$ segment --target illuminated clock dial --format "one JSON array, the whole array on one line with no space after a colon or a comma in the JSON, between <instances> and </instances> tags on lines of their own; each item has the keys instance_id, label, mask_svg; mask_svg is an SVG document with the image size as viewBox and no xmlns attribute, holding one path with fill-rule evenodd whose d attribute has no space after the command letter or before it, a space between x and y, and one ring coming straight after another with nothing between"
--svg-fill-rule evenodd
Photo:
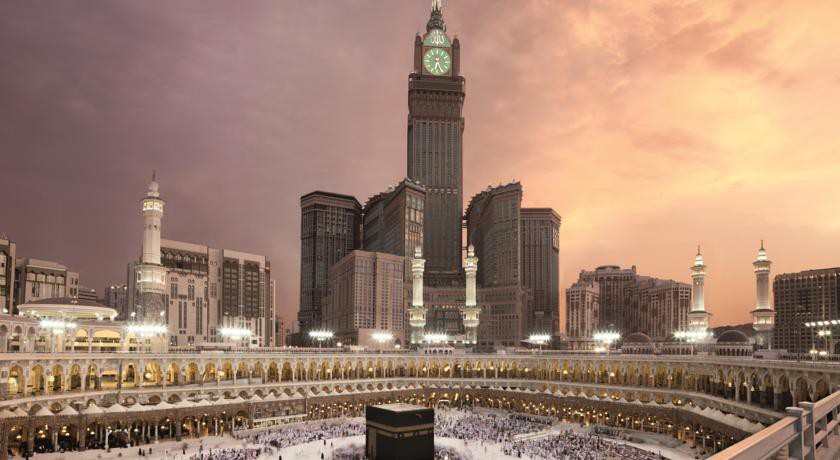
<instances>
[{"instance_id":1,"label":"illuminated clock dial","mask_svg":"<svg viewBox=\"0 0 840 460\"><path fill-rule=\"evenodd\" d=\"M423 61L425 69L430 73L434 75L443 75L449 71L451 64L451 59L448 52L444 49L440 48L429 48L424 56Z\"/></svg>"}]
</instances>

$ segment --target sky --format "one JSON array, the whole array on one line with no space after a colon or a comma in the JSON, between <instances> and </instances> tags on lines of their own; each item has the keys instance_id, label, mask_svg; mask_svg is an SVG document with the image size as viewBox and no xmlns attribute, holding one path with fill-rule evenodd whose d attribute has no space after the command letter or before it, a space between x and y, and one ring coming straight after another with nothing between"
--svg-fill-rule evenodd
<instances>
[{"instance_id":1,"label":"sky","mask_svg":"<svg viewBox=\"0 0 840 460\"><path fill-rule=\"evenodd\" d=\"M18 244L18 255L59 261L80 272L82 283L102 291L107 284L126 282L126 263L139 258L142 223L139 202L155 169L165 201L163 237L267 255L277 284L277 312L290 323L298 308L300 236L299 196L317 189L352 194L362 202L406 175L407 78L412 68L414 33L425 29L430 0L351 0L122 2L33 0L0 4L0 229ZM840 33L840 3L833 1L679 1L671 2L444 0L444 12L449 34L459 36L466 87L464 150L465 200L487 186L518 180L524 185L524 206L553 207L561 216L561 290L571 285L581 270L608 264L637 267L638 273L687 282L697 245L702 245L707 268L706 303L714 325L747 322L756 299L751 263L763 238L775 274L840 265L840 200L836 197L840 180Z\"/></svg>"}]
</instances>

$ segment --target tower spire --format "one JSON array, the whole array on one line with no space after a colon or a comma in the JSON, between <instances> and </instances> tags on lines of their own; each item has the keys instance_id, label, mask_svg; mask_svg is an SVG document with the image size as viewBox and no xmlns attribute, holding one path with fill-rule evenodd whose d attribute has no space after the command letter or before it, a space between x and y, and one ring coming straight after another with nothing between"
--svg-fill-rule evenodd
<instances>
[{"instance_id":1,"label":"tower spire","mask_svg":"<svg viewBox=\"0 0 840 460\"><path fill-rule=\"evenodd\" d=\"M441 0L433 0L432 2L430 18L428 22L426 28L428 32L434 29L439 29L445 31L446 27L442 17L442 7Z\"/></svg>"}]
</instances>

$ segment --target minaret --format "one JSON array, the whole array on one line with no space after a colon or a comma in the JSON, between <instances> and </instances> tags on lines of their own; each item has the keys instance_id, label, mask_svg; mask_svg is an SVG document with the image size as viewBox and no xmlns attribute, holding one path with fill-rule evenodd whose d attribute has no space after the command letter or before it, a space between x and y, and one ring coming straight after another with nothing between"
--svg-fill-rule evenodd
<instances>
[{"instance_id":1,"label":"minaret","mask_svg":"<svg viewBox=\"0 0 840 460\"><path fill-rule=\"evenodd\" d=\"M140 263L136 265L135 278L136 293L131 328L136 331L136 342L141 337L149 340L148 344L155 350L160 351L165 350L167 337L165 326L167 322L165 297L166 291L166 268L161 265L160 247L161 243L161 224L165 202L160 197L159 186L153 173L146 195L141 201L141 210L144 220L144 225L141 256Z\"/></svg>"},{"instance_id":2,"label":"minaret","mask_svg":"<svg viewBox=\"0 0 840 460\"><path fill-rule=\"evenodd\" d=\"M422 251L419 245L415 249L414 257L411 260L411 264L413 287L411 306L409 309L409 323L411 327L411 344L416 345L422 343L425 334L426 316L427 309L424 307L423 298L423 284L425 260L422 257Z\"/></svg>"},{"instance_id":3,"label":"minaret","mask_svg":"<svg viewBox=\"0 0 840 460\"><path fill-rule=\"evenodd\" d=\"M160 260L161 222L163 214L164 201L160 199L159 186L155 179L155 173L153 173L152 180L149 185L146 197L142 199L142 212L144 219L144 227L142 249L141 263L148 264L160 265Z\"/></svg>"},{"instance_id":4,"label":"minaret","mask_svg":"<svg viewBox=\"0 0 840 460\"><path fill-rule=\"evenodd\" d=\"M753 316L753 326L756 333L756 343L759 348L771 349L771 338L774 327L775 312L771 307L769 301L769 280L770 268L772 263L767 256L762 239L761 244L756 260L753 263L754 270L756 277L756 308L751 312Z\"/></svg>"},{"instance_id":5,"label":"minaret","mask_svg":"<svg viewBox=\"0 0 840 460\"><path fill-rule=\"evenodd\" d=\"M477 330L479 322L480 307L477 306L476 295L476 276L478 259L475 255L474 246L470 244L467 251L467 256L464 263L464 268L466 276L466 289L465 304L462 310L463 321L465 332L465 345L473 345L477 344Z\"/></svg>"},{"instance_id":6,"label":"minaret","mask_svg":"<svg viewBox=\"0 0 840 460\"><path fill-rule=\"evenodd\" d=\"M694 263L691 268L691 275L693 282L691 311L688 314L688 329L692 332L705 332L709 326L709 316L712 316L705 310L704 293L705 267L699 244L698 251Z\"/></svg>"}]
</instances>

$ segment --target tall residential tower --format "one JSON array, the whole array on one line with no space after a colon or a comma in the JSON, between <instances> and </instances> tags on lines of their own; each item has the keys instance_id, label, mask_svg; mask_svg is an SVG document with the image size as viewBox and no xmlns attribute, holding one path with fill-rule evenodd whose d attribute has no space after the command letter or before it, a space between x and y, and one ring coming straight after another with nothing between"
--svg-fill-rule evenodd
<instances>
[{"instance_id":1,"label":"tall residential tower","mask_svg":"<svg viewBox=\"0 0 840 460\"><path fill-rule=\"evenodd\" d=\"M462 233L461 226L463 203L463 139L464 121L462 111L465 95L465 79L459 73L460 47L457 37L451 40L447 34L440 3L434 2L424 35L415 36L413 72L409 76L407 146L407 177L425 186L425 200L423 253L426 259L426 283L432 285L444 285L461 284Z\"/></svg>"},{"instance_id":2,"label":"tall residential tower","mask_svg":"<svg viewBox=\"0 0 840 460\"><path fill-rule=\"evenodd\" d=\"M298 316L301 335L305 337L310 330L322 327L323 298L327 294L329 269L336 263L360 245L360 234L362 211L360 203L353 196L318 191L301 196L301 255L300 304Z\"/></svg>"}]
</instances>

